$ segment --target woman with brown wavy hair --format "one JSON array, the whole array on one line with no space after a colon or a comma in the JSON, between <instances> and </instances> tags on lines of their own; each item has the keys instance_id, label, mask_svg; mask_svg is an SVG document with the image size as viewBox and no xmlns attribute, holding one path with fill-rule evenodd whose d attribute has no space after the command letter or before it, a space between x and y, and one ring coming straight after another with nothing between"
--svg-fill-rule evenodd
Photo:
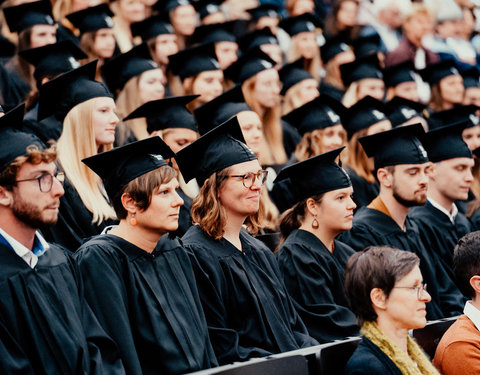
<instances>
[{"instance_id":1,"label":"woman with brown wavy hair","mask_svg":"<svg viewBox=\"0 0 480 375\"><path fill-rule=\"evenodd\" d=\"M196 224L190 228L182 239L191 258L209 330L210 337L219 363L224 364L296 349L316 344L315 340L309 336L289 297L280 275L272 252L262 243L251 236L260 226L262 214L259 210L260 204L260 193L266 177L255 155L245 144L238 121L235 117L212 130L178 153L176 159L184 176L187 181L195 177L201 186L200 194L193 200L192 217Z\"/></svg>"}]
</instances>

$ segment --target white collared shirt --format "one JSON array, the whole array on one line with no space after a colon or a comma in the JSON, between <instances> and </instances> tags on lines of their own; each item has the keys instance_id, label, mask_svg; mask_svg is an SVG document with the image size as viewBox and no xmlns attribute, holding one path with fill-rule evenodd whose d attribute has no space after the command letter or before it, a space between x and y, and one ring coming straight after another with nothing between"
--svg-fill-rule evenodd
<instances>
[{"instance_id":1,"label":"white collared shirt","mask_svg":"<svg viewBox=\"0 0 480 375\"><path fill-rule=\"evenodd\" d=\"M32 269L35 267L38 262L38 257L44 254L45 251L49 249L49 245L37 230L36 235L35 233L36 238L35 240L39 246L37 249L31 250L26 247L9 235L0 227L0 233L13 249L17 255L23 259Z\"/></svg>"},{"instance_id":2,"label":"white collared shirt","mask_svg":"<svg viewBox=\"0 0 480 375\"><path fill-rule=\"evenodd\" d=\"M455 204L452 204L452 211L451 213L438 203L432 199L430 198L428 198L428 200L432 205L433 206L445 214L453 224L455 223L455 219L458 213L458 209Z\"/></svg>"},{"instance_id":3,"label":"white collared shirt","mask_svg":"<svg viewBox=\"0 0 480 375\"><path fill-rule=\"evenodd\" d=\"M480 310L477 309L471 302L472 301L467 301L464 308L464 314L473 322L477 329L478 330L480 331Z\"/></svg>"}]
</instances>

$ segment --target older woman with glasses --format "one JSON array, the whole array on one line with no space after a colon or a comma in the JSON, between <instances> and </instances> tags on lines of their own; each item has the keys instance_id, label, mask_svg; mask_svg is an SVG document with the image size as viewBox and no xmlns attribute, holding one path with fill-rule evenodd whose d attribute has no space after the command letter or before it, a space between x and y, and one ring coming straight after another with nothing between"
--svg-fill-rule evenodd
<instances>
[{"instance_id":1,"label":"older woman with glasses","mask_svg":"<svg viewBox=\"0 0 480 375\"><path fill-rule=\"evenodd\" d=\"M236 116L201 137L177 153L176 160L186 181L196 177L201 189L192 206L192 217L195 225L190 228L182 239L191 257L213 347L219 363L223 364L277 353L317 344L308 334L289 297L272 252L260 241L252 237L261 224L260 195L267 173L262 170L255 154L245 144Z\"/></svg>"},{"instance_id":2,"label":"older woman with glasses","mask_svg":"<svg viewBox=\"0 0 480 375\"><path fill-rule=\"evenodd\" d=\"M410 329L423 328L426 324L426 305L431 299L426 289L419 267L419 258L413 253L389 247L370 247L363 251L356 253L349 259L345 273L345 289L351 308L362 325L361 332L364 338L346 365L345 374L393 375L410 374L439 374L426 355L408 333Z\"/></svg>"}]
</instances>

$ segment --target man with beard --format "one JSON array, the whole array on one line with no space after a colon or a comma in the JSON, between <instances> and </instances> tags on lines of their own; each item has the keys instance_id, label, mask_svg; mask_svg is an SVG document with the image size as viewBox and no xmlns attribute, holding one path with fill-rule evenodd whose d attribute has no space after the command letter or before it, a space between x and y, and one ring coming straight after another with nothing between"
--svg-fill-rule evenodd
<instances>
[{"instance_id":1,"label":"man with beard","mask_svg":"<svg viewBox=\"0 0 480 375\"><path fill-rule=\"evenodd\" d=\"M415 208L409 213L409 217L417 224L420 232L420 237L426 249L436 253L447 271L452 274L452 262L453 250L459 239L471 231L471 225L465 215L459 212L454 202L458 200L462 201L467 199L470 186L473 180L472 169L475 164L470 150L462 138L462 133L468 122L461 122L433 130L428 133L426 145L430 159L433 163L432 170L429 176L429 183L428 200L425 206Z\"/></svg>"},{"instance_id":2,"label":"man with beard","mask_svg":"<svg viewBox=\"0 0 480 375\"><path fill-rule=\"evenodd\" d=\"M425 135L423 128L420 124L401 127L359 139L367 155L374 158L376 175L380 185L379 195L366 207L359 209L354 216L353 227L349 232L344 232L339 239L358 251L362 250L368 246L376 246L389 245L393 247L416 253L421 259L421 269L424 279L429 284L429 292L432 296L432 302L427 305L427 319L437 319L452 315L456 315L462 311L463 301L462 297L451 278L444 269L438 266L438 261L427 252L418 238L418 230L414 223L406 217L411 207L423 205L427 200L428 175L431 165L421 141Z\"/></svg>"},{"instance_id":3,"label":"man with beard","mask_svg":"<svg viewBox=\"0 0 480 375\"><path fill-rule=\"evenodd\" d=\"M19 131L23 120L24 106L20 105L0 118L0 355L0 373L45 374L124 374L124 370L115 344L104 332L87 304L83 294L83 284L79 270L67 251L45 241L37 229L41 225L53 225L57 220L60 197L65 193L62 186L63 174L58 172L55 164L56 152L54 147L46 148L36 136Z\"/></svg>"}]
</instances>

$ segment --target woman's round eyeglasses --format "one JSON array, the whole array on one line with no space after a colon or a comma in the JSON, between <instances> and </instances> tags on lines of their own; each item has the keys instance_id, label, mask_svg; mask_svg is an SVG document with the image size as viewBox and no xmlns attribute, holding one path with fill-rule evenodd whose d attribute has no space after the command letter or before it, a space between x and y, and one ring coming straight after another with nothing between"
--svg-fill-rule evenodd
<instances>
[{"instance_id":1,"label":"woman's round eyeglasses","mask_svg":"<svg viewBox=\"0 0 480 375\"><path fill-rule=\"evenodd\" d=\"M263 186L266 180L268 175L268 171L264 170L260 170L260 171L256 173L250 172L243 175L228 175L227 178L241 178L244 186L247 188L251 188L257 181L260 183L260 186Z\"/></svg>"}]
</instances>

